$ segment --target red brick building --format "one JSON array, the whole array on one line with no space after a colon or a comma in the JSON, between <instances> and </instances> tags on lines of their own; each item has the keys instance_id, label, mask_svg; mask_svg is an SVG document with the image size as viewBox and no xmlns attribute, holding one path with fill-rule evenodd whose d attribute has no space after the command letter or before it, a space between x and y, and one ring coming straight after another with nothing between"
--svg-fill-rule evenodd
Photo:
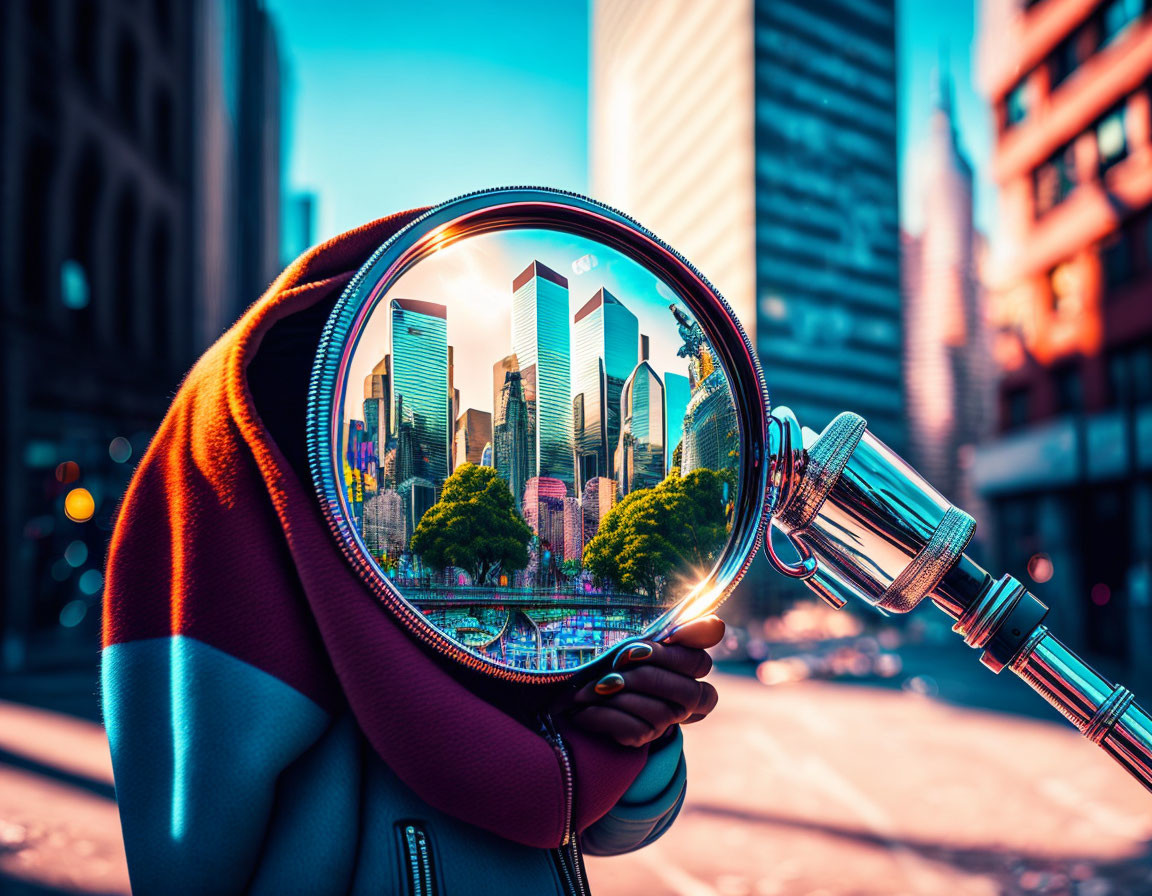
<instances>
[{"instance_id":1,"label":"red brick building","mask_svg":"<svg viewBox=\"0 0 1152 896\"><path fill-rule=\"evenodd\" d=\"M994 353L1001 372L996 439L978 453L976 479L996 510L999 561L1019 574L1029 567L1040 591L1083 636L1083 647L1122 660L1135 660L1149 637L1149 558L1152 554L1152 40L1152 1L1136 0L984 0L981 27L981 78L995 114L996 132L992 171L999 193L999 227L989 271L989 312Z\"/></svg>"}]
</instances>

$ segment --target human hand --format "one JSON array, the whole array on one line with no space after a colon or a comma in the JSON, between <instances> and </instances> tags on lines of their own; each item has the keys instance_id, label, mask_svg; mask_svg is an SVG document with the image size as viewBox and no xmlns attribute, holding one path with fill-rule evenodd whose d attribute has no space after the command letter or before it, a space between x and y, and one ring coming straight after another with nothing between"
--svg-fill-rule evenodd
<instances>
[{"instance_id":1,"label":"human hand","mask_svg":"<svg viewBox=\"0 0 1152 896\"><path fill-rule=\"evenodd\" d=\"M717 692L711 684L698 680L706 676L712 668L712 661L705 649L720 643L726 626L717 616L707 616L687 623L675 630L665 642L639 641L620 652L614 662L614 671L583 687L573 696L572 722L579 727L611 738L626 746L639 746L661 739L675 724L696 722L707 716L717 704Z\"/></svg>"}]
</instances>

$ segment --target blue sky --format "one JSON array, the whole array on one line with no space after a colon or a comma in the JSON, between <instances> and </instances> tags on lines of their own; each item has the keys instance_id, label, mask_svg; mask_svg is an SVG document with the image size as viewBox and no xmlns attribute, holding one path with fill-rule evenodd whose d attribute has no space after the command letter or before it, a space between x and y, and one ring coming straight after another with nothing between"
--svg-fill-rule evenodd
<instances>
[{"instance_id":1,"label":"blue sky","mask_svg":"<svg viewBox=\"0 0 1152 896\"><path fill-rule=\"evenodd\" d=\"M436 202L479 187L529 183L587 192L588 6L585 0L473 2L442 0L435 4L300 0L268 0L291 73L292 142L289 159L289 185L315 191L319 196L318 237L326 237L398 209ZM957 92L957 111L964 145L979 174L985 169L990 141L989 114L970 84L973 0L898 0L901 116L900 149L902 170L906 175L925 130L942 40L947 44ZM903 222L912 231L920 228L914 179L905 176L901 194ZM977 199L978 223L986 229L993 217L991 188L983 183Z\"/></svg>"}]
</instances>

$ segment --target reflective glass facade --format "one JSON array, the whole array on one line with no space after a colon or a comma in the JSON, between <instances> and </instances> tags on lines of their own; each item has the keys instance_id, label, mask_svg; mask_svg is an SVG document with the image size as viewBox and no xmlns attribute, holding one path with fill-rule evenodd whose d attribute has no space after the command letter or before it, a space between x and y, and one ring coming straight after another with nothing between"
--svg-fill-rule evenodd
<instances>
[{"instance_id":1,"label":"reflective glass facade","mask_svg":"<svg viewBox=\"0 0 1152 896\"><path fill-rule=\"evenodd\" d=\"M666 428L664 410L664 385L648 362L640 362L623 387L621 401L622 433L620 443L621 466L619 477L621 495L627 495L633 490L657 486L665 476L665 446Z\"/></svg>"},{"instance_id":2,"label":"reflective glass facade","mask_svg":"<svg viewBox=\"0 0 1152 896\"><path fill-rule=\"evenodd\" d=\"M620 398L624 383L639 361L639 325L636 316L607 290L601 288L574 316L573 335L574 442L578 461L579 489L591 478L599 476L616 477L614 458L620 435Z\"/></svg>"},{"instance_id":3,"label":"reflective glass facade","mask_svg":"<svg viewBox=\"0 0 1152 896\"><path fill-rule=\"evenodd\" d=\"M570 336L568 283L566 279L538 261L534 261L513 281L512 346L523 374L534 376L529 413L534 434L532 447L538 473L564 483L571 493L574 489L574 474Z\"/></svg>"},{"instance_id":4,"label":"reflective glass facade","mask_svg":"<svg viewBox=\"0 0 1152 896\"><path fill-rule=\"evenodd\" d=\"M398 476L424 478L438 488L449 474L451 424L450 413L446 307L435 303L395 298L391 303L392 419L398 432L397 459Z\"/></svg>"},{"instance_id":5,"label":"reflective glass facade","mask_svg":"<svg viewBox=\"0 0 1152 896\"><path fill-rule=\"evenodd\" d=\"M666 470L671 471L675 449L682 443L684 420L691 394L689 378L684 375L665 371L663 378L665 390L665 403L666 435L665 447L666 453Z\"/></svg>"},{"instance_id":6,"label":"reflective glass facade","mask_svg":"<svg viewBox=\"0 0 1152 896\"><path fill-rule=\"evenodd\" d=\"M875 433L897 448L902 446L901 332L895 95L895 33L893 0L858 0L854 2L763 0L755 3L756 171L757 347L770 393L794 409L803 423L818 430L847 405L864 416Z\"/></svg>"}]
</instances>

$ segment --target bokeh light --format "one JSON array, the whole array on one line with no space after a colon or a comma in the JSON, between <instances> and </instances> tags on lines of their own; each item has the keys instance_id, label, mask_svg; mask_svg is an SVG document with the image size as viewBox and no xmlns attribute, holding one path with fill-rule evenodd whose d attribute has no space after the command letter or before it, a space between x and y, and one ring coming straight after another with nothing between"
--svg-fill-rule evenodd
<instances>
[{"instance_id":1,"label":"bokeh light","mask_svg":"<svg viewBox=\"0 0 1152 896\"><path fill-rule=\"evenodd\" d=\"M1093 604L1097 606L1104 606L1110 601L1111 595L1111 589L1106 583L1097 583L1091 589L1090 594L1090 598Z\"/></svg>"},{"instance_id":2,"label":"bokeh light","mask_svg":"<svg viewBox=\"0 0 1152 896\"><path fill-rule=\"evenodd\" d=\"M93 516L95 509L95 503L91 494L87 489L81 487L70 490L66 497L64 508L66 517L74 522L80 523L87 522Z\"/></svg>"},{"instance_id":3,"label":"bokeh light","mask_svg":"<svg viewBox=\"0 0 1152 896\"><path fill-rule=\"evenodd\" d=\"M83 599L75 599L66 604L61 610L59 616L59 621L62 626L69 628L75 627L82 621L87 614L88 609L87 604Z\"/></svg>"},{"instance_id":4,"label":"bokeh light","mask_svg":"<svg viewBox=\"0 0 1152 896\"><path fill-rule=\"evenodd\" d=\"M1029 559L1027 568L1030 576L1035 582L1042 584L1048 582L1052 577L1054 573L1054 567L1052 562L1048 555L1044 553L1036 553Z\"/></svg>"},{"instance_id":5,"label":"bokeh light","mask_svg":"<svg viewBox=\"0 0 1152 896\"><path fill-rule=\"evenodd\" d=\"M85 594L90 596L98 593L102 590L104 582L104 578L101 572L94 569L90 569L81 576L78 584L81 591Z\"/></svg>"},{"instance_id":6,"label":"bokeh light","mask_svg":"<svg viewBox=\"0 0 1152 896\"><path fill-rule=\"evenodd\" d=\"M110 458L117 463L125 463L131 458L132 452L132 446L128 439L119 435L110 442L108 450Z\"/></svg>"},{"instance_id":7,"label":"bokeh light","mask_svg":"<svg viewBox=\"0 0 1152 896\"><path fill-rule=\"evenodd\" d=\"M80 475L80 469L78 464L73 461L66 461L57 466L55 472L55 476L58 481L63 484L70 484L78 480Z\"/></svg>"},{"instance_id":8,"label":"bokeh light","mask_svg":"<svg viewBox=\"0 0 1152 896\"><path fill-rule=\"evenodd\" d=\"M73 540L64 551L64 558L68 565L73 568L78 568L84 565L88 557L88 547L82 540Z\"/></svg>"}]
</instances>

